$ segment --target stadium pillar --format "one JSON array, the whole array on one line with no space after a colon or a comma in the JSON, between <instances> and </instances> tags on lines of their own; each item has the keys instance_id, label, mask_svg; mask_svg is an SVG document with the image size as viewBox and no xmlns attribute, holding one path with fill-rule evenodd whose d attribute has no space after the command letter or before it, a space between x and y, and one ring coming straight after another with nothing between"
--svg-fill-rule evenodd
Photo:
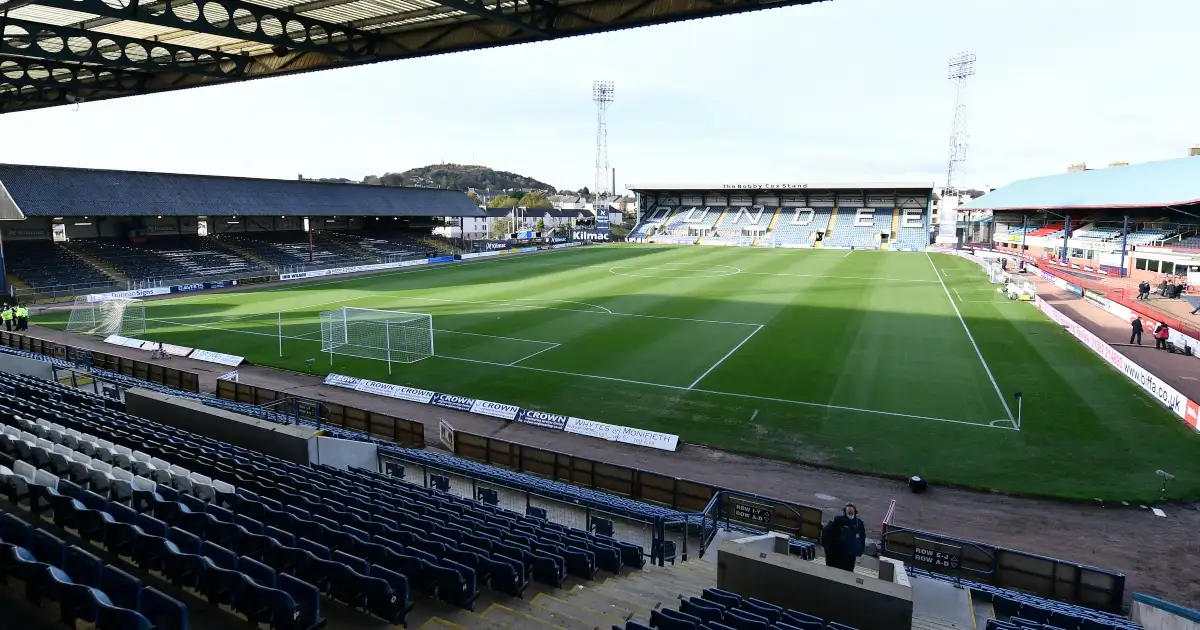
<instances>
[{"instance_id":1,"label":"stadium pillar","mask_svg":"<svg viewBox=\"0 0 1200 630\"><path fill-rule=\"evenodd\" d=\"M1022 235L1019 252L1022 258L1026 257L1025 256L1026 248L1026 235L1027 231L1028 215L1024 215L1022 223Z\"/></svg>"},{"instance_id":2,"label":"stadium pillar","mask_svg":"<svg viewBox=\"0 0 1200 630\"><path fill-rule=\"evenodd\" d=\"M3 248L3 241L0 237L0 294L6 296L10 295L10 289L7 284L6 275L6 267Z\"/></svg>"},{"instance_id":3,"label":"stadium pillar","mask_svg":"<svg viewBox=\"0 0 1200 630\"><path fill-rule=\"evenodd\" d=\"M1068 248L1069 242L1069 238L1071 231L1071 216L1069 213L1065 215L1064 236L1062 251L1060 259L1063 263L1069 263L1069 252Z\"/></svg>"},{"instance_id":4,"label":"stadium pillar","mask_svg":"<svg viewBox=\"0 0 1200 630\"><path fill-rule=\"evenodd\" d=\"M1127 240L1129 216L1125 214L1123 221L1120 258L1119 277L1125 277L1125 263L1127 251Z\"/></svg>"}]
</instances>

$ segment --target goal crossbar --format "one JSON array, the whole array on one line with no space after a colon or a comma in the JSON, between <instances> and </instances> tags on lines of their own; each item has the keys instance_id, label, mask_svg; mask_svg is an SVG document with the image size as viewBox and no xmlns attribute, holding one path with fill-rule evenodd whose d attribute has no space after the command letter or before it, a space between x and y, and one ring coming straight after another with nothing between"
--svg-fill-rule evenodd
<instances>
[{"instance_id":1,"label":"goal crossbar","mask_svg":"<svg viewBox=\"0 0 1200 630\"><path fill-rule=\"evenodd\" d=\"M138 299L94 296L77 296L71 309L66 331L79 334L107 336L112 335L140 335L146 332L144 303Z\"/></svg>"},{"instance_id":2,"label":"goal crossbar","mask_svg":"<svg viewBox=\"0 0 1200 630\"><path fill-rule=\"evenodd\" d=\"M429 314L364 308L344 307L340 309L320 312L320 319L322 352L329 354L331 365L334 354L386 361L390 374L392 363L413 363L434 355L432 318Z\"/></svg>"}]
</instances>

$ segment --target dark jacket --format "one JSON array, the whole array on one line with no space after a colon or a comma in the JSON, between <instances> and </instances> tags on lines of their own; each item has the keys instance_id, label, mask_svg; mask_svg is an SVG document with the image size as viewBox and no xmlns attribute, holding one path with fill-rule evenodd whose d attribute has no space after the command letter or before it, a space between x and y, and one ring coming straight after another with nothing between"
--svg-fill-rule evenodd
<instances>
[{"instance_id":1,"label":"dark jacket","mask_svg":"<svg viewBox=\"0 0 1200 630\"><path fill-rule=\"evenodd\" d=\"M1143 325L1141 320L1138 318L1133 320L1132 325L1132 331L1139 333L1143 331Z\"/></svg>"},{"instance_id":2,"label":"dark jacket","mask_svg":"<svg viewBox=\"0 0 1200 630\"><path fill-rule=\"evenodd\" d=\"M866 539L865 525L861 518L856 517L852 519L842 514L831 521L823 528L821 541L827 555L837 555L855 557L861 556L864 551Z\"/></svg>"}]
</instances>

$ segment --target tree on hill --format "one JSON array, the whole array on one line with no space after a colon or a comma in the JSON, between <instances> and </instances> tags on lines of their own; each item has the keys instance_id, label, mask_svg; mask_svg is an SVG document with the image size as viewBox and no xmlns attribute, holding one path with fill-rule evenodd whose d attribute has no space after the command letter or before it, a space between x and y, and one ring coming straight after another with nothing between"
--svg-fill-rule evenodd
<instances>
[{"instance_id":1,"label":"tree on hill","mask_svg":"<svg viewBox=\"0 0 1200 630\"><path fill-rule=\"evenodd\" d=\"M538 191L533 191L526 194L522 197L517 205L521 207L543 209L548 209L554 207L546 195Z\"/></svg>"},{"instance_id":2,"label":"tree on hill","mask_svg":"<svg viewBox=\"0 0 1200 630\"><path fill-rule=\"evenodd\" d=\"M511 172L494 170L485 166L450 164L440 164L410 169L400 173L387 173L378 177L381 184L387 186L431 187L458 190L476 189L481 190L518 190L555 192L555 187L538 180Z\"/></svg>"},{"instance_id":3,"label":"tree on hill","mask_svg":"<svg viewBox=\"0 0 1200 630\"><path fill-rule=\"evenodd\" d=\"M490 208L516 208L520 199L505 195L499 195L499 196L492 198L487 205Z\"/></svg>"},{"instance_id":4,"label":"tree on hill","mask_svg":"<svg viewBox=\"0 0 1200 630\"><path fill-rule=\"evenodd\" d=\"M476 205L481 205L481 201L478 196L474 191L468 191L467 194L468 198Z\"/></svg>"}]
</instances>

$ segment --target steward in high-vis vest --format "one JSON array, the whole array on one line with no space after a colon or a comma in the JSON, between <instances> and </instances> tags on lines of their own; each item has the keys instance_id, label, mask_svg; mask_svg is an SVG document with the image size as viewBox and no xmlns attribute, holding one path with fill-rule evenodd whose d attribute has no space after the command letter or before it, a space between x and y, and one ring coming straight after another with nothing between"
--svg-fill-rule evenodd
<instances>
[{"instance_id":1,"label":"steward in high-vis vest","mask_svg":"<svg viewBox=\"0 0 1200 630\"><path fill-rule=\"evenodd\" d=\"M16 312L17 330L24 331L28 330L28 311L27 307L23 305L18 305L15 310Z\"/></svg>"},{"instance_id":2,"label":"steward in high-vis vest","mask_svg":"<svg viewBox=\"0 0 1200 630\"><path fill-rule=\"evenodd\" d=\"M13 321L13 313L12 309L6 306L3 310L0 310L0 317L3 321L4 325L6 331L12 331Z\"/></svg>"}]
</instances>

